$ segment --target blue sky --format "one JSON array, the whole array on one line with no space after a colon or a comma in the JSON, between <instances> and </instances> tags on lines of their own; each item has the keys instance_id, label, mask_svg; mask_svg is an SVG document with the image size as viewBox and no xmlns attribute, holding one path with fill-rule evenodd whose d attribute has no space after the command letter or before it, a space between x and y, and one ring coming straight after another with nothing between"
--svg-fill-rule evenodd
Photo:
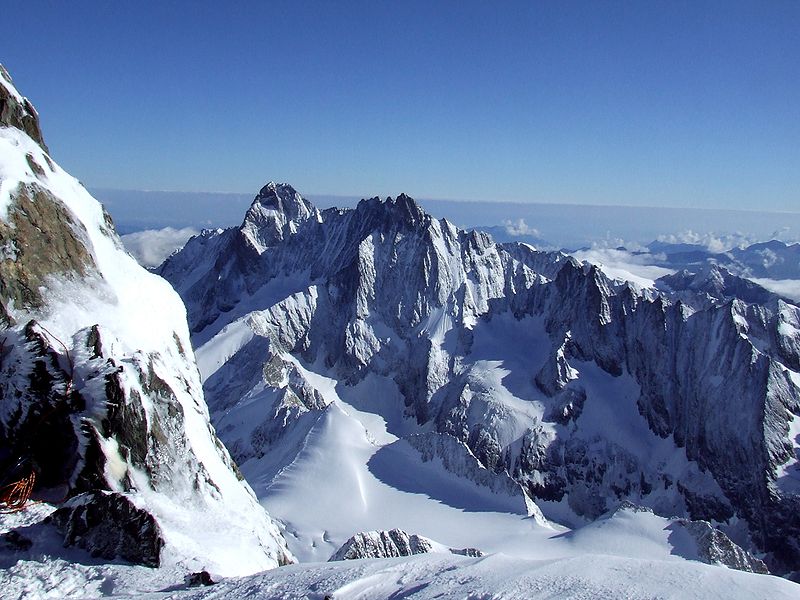
<instances>
[{"instance_id":1,"label":"blue sky","mask_svg":"<svg viewBox=\"0 0 800 600\"><path fill-rule=\"evenodd\" d=\"M267 179L289 181L304 193L368 196L406 192L417 197L800 211L800 2L343 2L171 3L51 2L3 0L4 19L18 12L0 40L0 59L42 114L45 136L56 159L90 187L255 193Z\"/></svg>"}]
</instances>

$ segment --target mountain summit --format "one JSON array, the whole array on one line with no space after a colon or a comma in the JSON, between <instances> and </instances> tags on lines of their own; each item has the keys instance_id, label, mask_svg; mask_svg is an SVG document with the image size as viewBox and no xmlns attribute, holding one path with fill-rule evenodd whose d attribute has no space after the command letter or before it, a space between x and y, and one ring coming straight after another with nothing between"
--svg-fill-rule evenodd
<instances>
[{"instance_id":1,"label":"mountain summit","mask_svg":"<svg viewBox=\"0 0 800 600\"><path fill-rule=\"evenodd\" d=\"M240 229L255 250L260 254L268 247L280 242L287 236L293 234L302 223L309 219L319 220L319 213L308 201L303 198L288 184L270 182L261 189L248 210Z\"/></svg>"}]
</instances>

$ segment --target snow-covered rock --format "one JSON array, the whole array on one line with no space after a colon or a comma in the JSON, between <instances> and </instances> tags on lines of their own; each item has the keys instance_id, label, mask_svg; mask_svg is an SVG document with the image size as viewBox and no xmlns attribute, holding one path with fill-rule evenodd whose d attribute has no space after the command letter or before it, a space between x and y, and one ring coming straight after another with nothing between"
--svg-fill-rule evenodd
<instances>
[{"instance_id":1,"label":"snow-covered rock","mask_svg":"<svg viewBox=\"0 0 800 600\"><path fill-rule=\"evenodd\" d=\"M336 561L369 558L385 558L403 556L408 556L430 552L434 547L431 540L414 534L409 534L399 529L394 529L387 531L374 531L358 533L346 541L340 549L329 560Z\"/></svg>"},{"instance_id":2,"label":"snow-covered rock","mask_svg":"<svg viewBox=\"0 0 800 600\"><path fill-rule=\"evenodd\" d=\"M246 239L260 255L266 248L281 242L287 235L292 235L303 222L311 218L319 219L319 212L306 200L299 195L291 186L271 182L264 186L261 190L247 212L242 230Z\"/></svg>"},{"instance_id":3,"label":"snow-covered rock","mask_svg":"<svg viewBox=\"0 0 800 600\"><path fill-rule=\"evenodd\" d=\"M484 554L477 548L463 548L459 549L449 548L430 539L395 528L387 531L375 531L361 532L348 539L330 558L329 562L346 560L386 558L409 556L434 552L447 553L470 557L480 557Z\"/></svg>"},{"instance_id":4,"label":"snow-covered rock","mask_svg":"<svg viewBox=\"0 0 800 600\"><path fill-rule=\"evenodd\" d=\"M678 519L673 527L683 527L694 539L697 545L698 557L704 562L711 564L722 564L731 568L743 571L765 574L769 572L764 562L755 557L731 541L729 537L706 521L692 521L684 519Z\"/></svg>"},{"instance_id":5,"label":"snow-covered rock","mask_svg":"<svg viewBox=\"0 0 800 600\"><path fill-rule=\"evenodd\" d=\"M716 564L747 572L768 574L769 572L764 562L734 543L727 534L707 521L681 518L660 519L654 516L652 509L624 501L617 507L603 515L598 521L601 527L604 521L643 515L645 519L660 521L665 526L663 531L670 531L668 541L672 547L672 553L694 560L699 560L708 564Z\"/></svg>"},{"instance_id":6,"label":"snow-covered rock","mask_svg":"<svg viewBox=\"0 0 800 600\"><path fill-rule=\"evenodd\" d=\"M143 513L151 516L164 545L158 557L152 551L141 557L145 564L179 564L188 569L205 568L228 575L257 572L293 560L278 529L258 503L211 426L191 345L183 303L167 282L143 269L125 252L108 215L94 198L48 156L33 107L15 90L5 70L0 70L0 267L0 458L4 470L24 456L38 472L35 496L57 502L70 498L92 498L55 519L68 529L67 542L89 544L105 557L116 540L100 538ZM87 521L88 516L104 513L97 527ZM110 501L120 510L97 508ZM89 528L76 534L78 520Z\"/></svg>"},{"instance_id":7,"label":"snow-covered rock","mask_svg":"<svg viewBox=\"0 0 800 600\"><path fill-rule=\"evenodd\" d=\"M412 434L406 437L409 444L419 452L424 462L437 460L448 471L488 489L497 494L506 495L519 500L520 510L524 510L525 514L533 517L545 525L546 520L537 506L528 496L518 482L514 481L507 473L492 471L483 466L465 443L446 433L426 432L428 433Z\"/></svg>"}]
</instances>

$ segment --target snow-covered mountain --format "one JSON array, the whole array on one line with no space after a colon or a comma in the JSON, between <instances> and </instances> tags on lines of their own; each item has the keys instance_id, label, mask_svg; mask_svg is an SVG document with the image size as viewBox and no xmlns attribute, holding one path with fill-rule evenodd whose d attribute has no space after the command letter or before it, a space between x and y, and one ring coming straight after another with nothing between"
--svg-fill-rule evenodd
<instances>
[{"instance_id":1,"label":"snow-covered mountain","mask_svg":"<svg viewBox=\"0 0 800 600\"><path fill-rule=\"evenodd\" d=\"M496 244L486 233L465 232L425 214L410 197L363 200L355 209L318 211L287 184L268 184L258 194L239 228L202 232L159 268L184 299L209 407L220 435L267 506L286 522L295 517L285 491L298 482L298 469L313 467L326 482L325 461L312 458L349 414L381 425L366 432L374 443L355 486L369 474L412 491L415 485L381 463L402 456L407 468L430 461L460 480L469 480L509 506L517 489L528 514L570 524L587 523L627 500L659 513L713 522L746 548L762 554L773 572L786 573L800 568L800 478L797 471L800 395L800 308L775 296L753 294L751 289L710 273L706 286L671 280L672 286L637 286L608 279L599 268L580 264L563 254L538 252L523 244ZM315 534L294 530L288 541L294 551L323 559L316 547L330 554L355 531L333 537L321 528ZM510 479L500 494L483 472ZM390 528L368 520L363 529ZM332 446L349 456L347 443ZM461 540L437 539L455 548ZM436 537L403 524L405 530ZM357 467L341 462L347 472Z\"/></svg>"},{"instance_id":2,"label":"snow-covered mountain","mask_svg":"<svg viewBox=\"0 0 800 600\"><path fill-rule=\"evenodd\" d=\"M256 500L211 426L189 336L184 305L168 283L140 267L124 250L106 211L81 185L54 162L44 144L35 110L15 89L7 72L0 66L0 459L4 484L35 469L38 474L33 497L60 506L46 525L29 523L3 539L16 553L4 575L4 590L14 576L44 584L47 578L32 577L44 551L34 543L43 529L59 528L64 544L77 546L104 560L121 559L150 566L172 565L188 571L204 568L226 575L249 574L293 561L279 530ZM32 514L48 513L39 506Z\"/></svg>"}]
</instances>

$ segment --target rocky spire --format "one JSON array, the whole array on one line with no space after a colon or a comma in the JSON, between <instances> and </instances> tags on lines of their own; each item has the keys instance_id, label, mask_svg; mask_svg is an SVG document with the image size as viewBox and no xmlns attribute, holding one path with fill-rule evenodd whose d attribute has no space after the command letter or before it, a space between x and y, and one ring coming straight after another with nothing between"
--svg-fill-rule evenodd
<instances>
[{"instance_id":1,"label":"rocky spire","mask_svg":"<svg viewBox=\"0 0 800 600\"><path fill-rule=\"evenodd\" d=\"M290 185L286 183L276 183L271 181L263 187L255 198L247 212L240 229L248 241L260 254L268 247L272 246L281 241L288 235L295 232L300 224L310 219L320 220L320 213L312 204L305 199Z\"/></svg>"},{"instance_id":2,"label":"rocky spire","mask_svg":"<svg viewBox=\"0 0 800 600\"><path fill-rule=\"evenodd\" d=\"M49 150L44 142L39 123L38 113L28 99L21 96L14 86L11 78L4 66L0 63L0 125L17 128L28 134L43 150L49 154Z\"/></svg>"}]
</instances>

